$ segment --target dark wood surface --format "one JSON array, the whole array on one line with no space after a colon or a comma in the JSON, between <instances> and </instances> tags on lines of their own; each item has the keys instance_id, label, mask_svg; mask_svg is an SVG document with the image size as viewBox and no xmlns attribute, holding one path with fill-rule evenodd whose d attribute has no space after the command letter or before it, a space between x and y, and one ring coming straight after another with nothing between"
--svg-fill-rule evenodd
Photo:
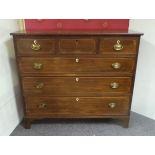
<instances>
[{"instance_id":1,"label":"dark wood surface","mask_svg":"<svg viewBox=\"0 0 155 155\"><path fill-rule=\"evenodd\" d=\"M96 45L97 41L94 39L84 38L80 39L82 38L74 38L68 39L70 38L63 38L65 39L60 39L59 42L58 47L61 54L70 54L68 53L73 54L71 53L78 54L92 54L96 52Z\"/></svg>"},{"instance_id":2,"label":"dark wood surface","mask_svg":"<svg viewBox=\"0 0 155 155\"><path fill-rule=\"evenodd\" d=\"M138 41L138 37L133 37L135 36L131 37L132 36L128 37L124 37L120 36L122 37L114 36L116 37L105 37L102 39L101 39L100 43L101 41L100 46L100 50L102 53L107 52L116 52L113 47L113 45L118 41L116 40L120 40L122 45L123 45L123 49L119 52L122 53L136 53L137 51Z\"/></svg>"},{"instance_id":3,"label":"dark wood surface","mask_svg":"<svg viewBox=\"0 0 155 155\"><path fill-rule=\"evenodd\" d=\"M33 121L37 119L48 118L112 118L119 119L122 123L124 127L128 127L135 75L139 44L141 33L113 32L110 33L106 32L50 32L46 33L40 32L19 32L15 33L12 33L14 40L14 44L22 92L25 116L24 115L25 128L30 128ZM118 88L112 88L112 83L118 84ZM116 68L112 65L116 63ZM119 63L119 68L117 68ZM110 103L112 107L109 106Z\"/></svg>"},{"instance_id":4,"label":"dark wood surface","mask_svg":"<svg viewBox=\"0 0 155 155\"><path fill-rule=\"evenodd\" d=\"M122 95L128 93L130 93L131 87L131 78L127 77L47 77L31 77L27 77L23 78L23 91L25 95L35 95L54 96L102 96L106 94L110 93L114 95ZM119 87L114 89L111 87L111 83L118 83ZM41 86L40 88L38 87Z\"/></svg>"},{"instance_id":5,"label":"dark wood surface","mask_svg":"<svg viewBox=\"0 0 155 155\"><path fill-rule=\"evenodd\" d=\"M36 39L32 38L21 38L16 40L17 42L16 41L17 46L17 50L19 54L20 55L25 54L29 55L30 54L36 55L34 54L50 53L53 53L55 50L55 40L43 38L41 39L37 39L37 41L40 45L41 47L39 51L35 51L31 49L31 46L33 42Z\"/></svg>"},{"instance_id":6,"label":"dark wood surface","mask_svg":"<svg viewBox=\"0 0 155 155\"><path fill-rule=\"evenodd\" d=\"M26 100L26 108L27 114L28 116L35 115L45 115L43 114L50 115L69 115L89 115L87 116L94 115L128 115L129 103L129 97L127 96L125 97L28 97L24 100ZM111 103L115 103L115 107L113 108L112 108L108 105Z\"/></svg>"},{"instance_id":7,"label":"dark wood surface","mask_svg":"<svg viewBox=\"0 0 155 155\"><path fill-rule=\"evenodd\" d=\"M29 57L27 58L23 57L19 59L20 72L23 74L26 73L33 74L37 73L44 74L50 74L51 72L52 76L55 72L55 74L72 73L92 73L90 74L96 73L100 73L113 72L114 74L118 72L123 74L126 73L133 73L133 71L135 64L135 60L132 58L93 58L87 57L87 58L75 56L76 57L69 58L71 57L67 57L59 58L61 57L47 58L43 58ZM35 69L34 66L35 63L41 64L43 68L39 69ZM118 63L121 65L120 68L116 69L112 67L112 64L116 64L114 63Z\"/></svg>"}]
</instances>

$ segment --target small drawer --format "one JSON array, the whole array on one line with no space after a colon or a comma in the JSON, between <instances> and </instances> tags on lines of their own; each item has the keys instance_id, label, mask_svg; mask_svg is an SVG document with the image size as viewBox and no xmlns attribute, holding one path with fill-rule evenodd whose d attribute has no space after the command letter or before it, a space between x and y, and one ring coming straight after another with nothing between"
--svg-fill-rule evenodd
<instances>
[{"instance_id":1,"label":"small drawer","mask_svg":"<svg viewBox=\"0 0 155 155\"><path fill-rule=\"evenodd\" d=\"M92 54L96 52L96 40L94 39L69 39L65 38L67 39L60 39L59 44L59 52L62 54Z\"/></svg>"},{"instance_id":2,"label":"small drawer","mask_svg":"<svg viewBox=\"0 0 155 155\"><path fill-rule=\"evenodd\" d=\"M20 55L39 55L50 54L54 53L55 49L55 41L54 39L50 39L42 38L41 39L37 38L20 38L16 39L17 54Z\"/></svg>"},{"instance_id":3,"label":"small drawer","mask_svg":"<svg viewBox=\"0 0 155 155\"><path fill-rule=\"evenodd\" d=\"M30 115L56 115L72 115L76 116L85 115L90 115L94 116L101 115L126 115L128 114L129 106L129 96L124 96L126 97L29 97L25 98L26 106L26 113Z\"/></svg>"},{"instance_id":4,"label":"small drawer","mask_svg":"<svg viewBox=\"0 0 155 155\"><path fill-rule=\"evenodd\" d=\"M132 79L128 77L24 77L22 81L23 83L23 87L24 95L31 95L31 96L35 95L54 96L102 96L106 94L115 95L119 95L123 94L130 93L131 87Z\"/></svg>"},{"instance_id":5,"label":"small drawer","mask_svg":"<svg viewBox=\"0 0 155 155\"><path fill-rule=\"evenodd\" d=\"M101 38L100 45L100 51L102 54L107 53L123 54L127 53L125 54L135 54L138 50L139 38L137 37L106 37L102 39Z\"/></svg>"},{"instance_id":6,"label":"small drawer","mask_svg":"<svg viewBox=\"0 0 155 155\"><path fill-rule=\"evenodd\" d=\"M19 60L20 72L24 74L25 73L36 74L34 73L49 74L54 74L73 73L77 73L75 74L82 73L93 73L108 73L110 72L115 74L116 73L122 74L127 73L133 73L133 72L135 65L135 59L133 58L88 58L84 57L64 58L57 57L55 58L20 58Z\"/></svg>"}]
</instances>

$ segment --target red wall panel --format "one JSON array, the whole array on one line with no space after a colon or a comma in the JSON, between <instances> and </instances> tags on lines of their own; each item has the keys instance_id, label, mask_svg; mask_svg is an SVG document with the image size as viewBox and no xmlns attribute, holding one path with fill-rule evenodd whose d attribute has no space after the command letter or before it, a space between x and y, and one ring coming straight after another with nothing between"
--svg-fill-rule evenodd
<instances>
[{"instance_id":1,"label":"red wall panel","mask_svg":"<svg viewBox=\"0 0 155 155\"><path fill-rule=\"evenodd\" d=\"M88 20L84 19L39 19L41 20L33 19L25 19L25 27L27 31L128 31L129 21L128 19L86 19Z\"/></svg>"}]
</instances>

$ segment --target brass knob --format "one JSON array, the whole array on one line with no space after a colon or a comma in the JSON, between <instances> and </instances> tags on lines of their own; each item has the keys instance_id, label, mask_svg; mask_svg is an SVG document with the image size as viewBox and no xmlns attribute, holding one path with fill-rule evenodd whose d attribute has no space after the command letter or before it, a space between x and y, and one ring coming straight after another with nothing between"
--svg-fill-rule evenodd
<instances>
[{"instance_id":1,"label":"brass knob","mask_svg":"<svg viewBox=\"0 0 155 155\"><path fill-rule=\"evenodd\" d=\"M41 103L39 106L40 109L46 108L47 106L47 104L45 103Z\"/></svg>"},{"instance_id":2,"label":"brass knob","mask_svg":"<svg viewBox=\"0 0 155 155\"><path fill-rule=\"evenodd\" d=\"M79 58L76 58L75 61L77 64L79 62Z\"/></svg>"},{"instance_id":3,"label":"brass knob","mask_svg":"<svg viewBox=\"0 0 155 155\"><path fill-rule=\"evenodd\" d=\"M112 65L111 65L113 69L120 69L121 65L120 63L116 62L117 63L112 63Z\"/></svg>"},{"instance_id":4,"label":"brass knob","mask_svg":"<svg viewBox=\"0 0 155 155\"><path fill-rule=\"evenodd\" d=\"M76 99L77 103L79 100L78 96Z\"/></svg>"},{"instance_id":5,"label":"brass knob","mask_svg":"<svg viewBox=\"0 0 155 155\"><path fill-rule=\"evenodd\" d=\"M43 65L44 64L38 63L34 63L33 66L34 69L38 70L42 69Z\"/></svg>"},{"instance_id":6,"label":"brass knob","mask_svg":"<svg viewBox=\"0 0 155 155\"><path fill-rule=\"evenodd\" d=\"M40 50L41 46L40 45L37 41L38 40L34 40L31 46L31 49L35 51L36 51Z\"/></svg>"},{"instance_id":7,"label":"brass knob","mask_svg":"<svg viewBox=\"0 0 155 155\"><path fill-rule=\"evenodd\" d=\"M120 40L117 40L117 42L114 46L114 50L119 51L121 51L123 49L123 45L121 43L120 45Z\"/></svg>"},{"instance_id":8,"label":"brass knob","mask_svg":"<svg viewBox=\"0 0 155 155\"><path fill-rule=\"evenodd\" d=\"M112 109L116 107L116 103L110 103L108 104L109 108L111 108Z\"/></svg>"},{"instance_id":9,"label":"brass knob","mask_svg":"<svg viewBox=\"0 0 155 155\"><path fill-rule=\"evenodd\" d=\"M110 86L112 89L116 89L119 88L119 83L115 82L114 82L110 84Z\"/></svg>"},{"instance_id":10,"label":"brass knob","mask_svg":"<svg viewBox=\"0 0 155 155\"><path fill-rule=\"evenodd\" d=\"M79 80L78 76L75 80L76 80L77 83Z\"/></svg>"},{"instance_id":11,"label":"brass knob","mask_svg":"<svg viewBox=\"0 0 155 155\"><path fill-rule=\"evenodd\" d=\"M44 87L44 83L38 83L35 87L38 89L40 89Z\"/></svg>"}]
</instances>

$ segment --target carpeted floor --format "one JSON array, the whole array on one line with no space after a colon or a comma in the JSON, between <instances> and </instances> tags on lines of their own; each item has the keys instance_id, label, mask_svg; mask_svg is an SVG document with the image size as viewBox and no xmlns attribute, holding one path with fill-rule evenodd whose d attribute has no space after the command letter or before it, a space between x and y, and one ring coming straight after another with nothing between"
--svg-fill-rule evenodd
<instances>
[{"instance_id":1,"label":"carpeted floor","mask_svg":"<svg viewBox=\"0 0 155 155\"><path fill-rule=\"evenodd\" d=\"M129 128L123 128L115 122L111 120L60 120L40 121L33 124L32 123L31 129L25 129L20 125L12 132L11 136L155 136L155 121L153 120L133 112L132 111L131 116Z\"/></svg>"}]
</instances>

